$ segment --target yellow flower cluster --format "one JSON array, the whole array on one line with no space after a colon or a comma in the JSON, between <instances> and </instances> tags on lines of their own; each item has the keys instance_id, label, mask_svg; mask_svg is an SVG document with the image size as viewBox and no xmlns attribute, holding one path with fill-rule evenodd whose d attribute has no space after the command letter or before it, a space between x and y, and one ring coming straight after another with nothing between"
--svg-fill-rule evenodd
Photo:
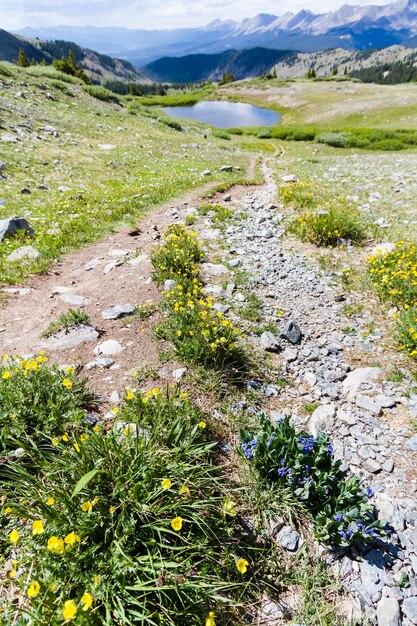
<instances>
[{"instance_id":1,"label":"yellow flower cluster","mask_svg":"<svg viewBox=\"0 0 417 626\"><path fill-rule=\"evenodd\" d=\"M26 377L32 371L36 372L40 371L43 365L48 362L48 358L43 350L37 356L33 358L23 359L22 357L18 356L14 358L6 354L3 355L2 360L2 369L5 368L1 376L2 380L8 380L15 374L22 374Z\"/></svg>"},{"instance_id":2,"label":"yellow flower cluster","mask_svg":"<svg viewBox=\"0 0 417 626\"><path fill-rule=\"evenodd\" d=\"M412 306L417 306L417 247L412 241L398 241L392 251L385 254L382 253L373 255L367 259L371 276L376 284L381 297L394 303L406 309Z\"/></svg>"}]
</instances>

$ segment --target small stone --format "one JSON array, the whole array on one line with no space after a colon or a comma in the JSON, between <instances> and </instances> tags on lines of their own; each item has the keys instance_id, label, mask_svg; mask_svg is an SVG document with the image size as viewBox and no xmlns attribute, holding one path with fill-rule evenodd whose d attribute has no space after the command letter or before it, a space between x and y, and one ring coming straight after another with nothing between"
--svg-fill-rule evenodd
<instances>
[{"instance_id":1,"label":"small stone","mask_svg":"<svg viewBox=\"0 0 417 626\"><path fill-rule=\"evenodd\" d=\"M297 350L290 348L286 348L283 353L283 355L284 359L288 362L292 362L297 360L298 354Z\"/></svg>"},{"instance_id":2,"label":"small stone","mask_svg":"<svg viewBox=\"0 0 417 626\"><path fill-rule=\"evenodd\" d=\"M382 411L381 407L374 402L370 397L363 395L357 395L355 402L358 407L365 410L369 412L373 415L378 416L380 415Z\"/></svg>"},{"instance_id":3,"label":"small stone","mask_svg":"<svg viewBox=\"0 0 417 626\"><path fill-rule=\"evenodd\" d=\"M105 320L115 320L121 318L125 316L133 313L135 309L134 305L130 304L123 304L121 305L116 305L112 307L101 312L102 318Z\"/></svg>"},{"instance_id":4,"label":"small stone","mask_svg":"<svg viewBox=\"0 0 417 626\"><path fill-rule=\"evenodd\" d=\"M405 616L410 620L413 625L417 625L417 596L413 596L405 599L402 606L402 610Z\"/></svg>"},{"instance_id":5,"label":"small stone","mask_svg":"<svg viewBox=\"0 0 417 626\"><path fill-rule=\"evenodd\" d=\"M64 330L59 332L45 340L39 343L36 347L48 351L66 349L72 348L84 343L95 341L99 338L99 334L92 326L81 324L68 330L70 331Z\"/></svg>"},{"instance_id":6,"label":"small stone","mask_svg":"<svg viewBox=\"0 0 417 626\"><path fill-rule=\"evenodd\" d=\"M110 396L110 401L111 403L116 405L120 403L121 400L119 392L116 390L112 392L112 393Z\"/></svg>"},{"instance_id":7,"label":"small stone","mask_svg":"<svg viewBox=\"0 0 417 626\"><path fill-rule=\"evenodd\" d=\"M390 473L393 471L394 467L394 462L390 459L389 459L382 464L382 469L388 473Z\"/></svg>"},{"instance_id":8,"label":"small stone","mask_svg":"<svg viewBox=\"0 0 417 626\"><path fill-rule=\"evenodd\" d=\"M174 382L179 383L185 375L187 371L187 368L185 367L181 368L180 368L173 371L172 375Z\"/></svg>"},{"instance_id":9,"label":"small stone","mask_svg":"<svg viewBox=\"0 0 417 626\"><path fill-rule=\"evenodd\" d=\"M389 598L387 597L380 600L377 606L377 620L378 626L401 626L401 613L398 601L394 598Z\"/></svg>"},{"instance_id":10,"label":"small stone","mask_svg":"<svg viewBox=\"0 0 417 626\"><path fill-rule=\"evenodd\" d=\"M368 472L376 474L380 472L381 470L381 466L374 460L370 458L368 459L367 459L363 462L363 466Z\"/></svg>"},{"instance_id":11,"label":"small stone","mask_svg":"<svg viewBox=\"0 0 417 626\"><path fill-rule=\"evenodd\" d=\"M16 249L7 257L7 260L12 262L21 260L26 258L31 259L36 259L40 253L31 246L29 245L27 246L23 246Z\"/></svg>"},{"instance_id":12,"label":"small stone","mask_svg":"<svg viewBox=\"0 0 417 626\"><path fill-rule=\"evenodd\" d=\"M336 412L336 405L332 403L331 404L323 405L317 408L313 413L309 421L309 429L313 436L317 436L319 432L327 432L334 424L334 419Z\"/></svg>"},{"instance_id":13,"label":"small stone","mask_svg":"<svg viewBox=\"0 0 417 626\"><path fill-rule=\"evenodd\" d=\"M416 434L405 442L404 446L409 450L417 452L417 434Z\"/></svg>"},{"instance_id":14,"label":"small stone","mask_svg":"<svg viewBox=\"0 0 417 626\"><path fill-rule=\"evenodd\" d=\"M284 526L278 533L276 536L276 542L288 551L295 552L298 548L300 537L299 533L293 529L289 526Z\"/></svg>"},{"instance_id":15,"label":"small stone","mask_svg":"<svg viewBox=\"0 0 417 626\"><path fill-rule=\"evenodd\" d=\"M204 272L213 276L229 273L229 269L223 264L222 264L203 263L205 264L202 264L202 268Z\"/></svg>"},{"instance_id":16,"label":"small stone","mask_svg":"<svg viewBox=\"0 0 417 626\"><path fill-rule=\"evenodd\" d=\"M91 370L97 368L103 368L107 369L113 365L115 361L113 359L107 358L100 358L86 364L86 366L85 366L87 370Z\"/></svg>"},{"instance_id":17,"label":"small stone","mask_svg":"<svg viewBox=\"0 0 417 626\"><path fill-rule=\"evenodd\" d=\"M82 296L76 295L69 293L67 293L60 296L59 299L60 300L64 302L70 306L79 307L81 308L84 307L88 299Z\"/></svg>"},{"instance_id":18,"label":"small stone","mask_svg":"<svg viewBox=\"0 0 417 626\"><path fill-rule=\"evenodd\" d=\"M233 166L229 165L224 165L220 167L220 171L223 172L233 172Z\"/></svg>"},{"instance_id":19,"label":"small stone","mask_svg":"<svg viewBox=\"0 0 417 626\"><path fill-rule=\"evenodd\" d=\"M98 345L94 350L94 354L98 355L102 354L106 356L113 356L118 354L122 352L123 348L120 343L114 340L108 340Z\"/></svg>"},{"instance_id":20,"label":"small stone","mask_svg":"<svg viewBox=\"0 0 417 626\"><path fill-rule=\"evenodd\" d=\"M358 368L349 373L342 384L342 389L348 400L353 401L360 387L364 383L368 383L374 381L378 377L381 372L381 368L376 367L372 368Z\"/></svg>"},{"instance_id":21,"label":"small stone","mask_svg":"<svg viewBox=\"0 0 417 626\"><path fill-rule=\"evenodd\" d=\"M232 198L232 195L231 194L227 194L223 196L223 201L226 202L231 202Z\"/></svg>"},{"instance_id":22,"label":"small stone","mask_svg":"<svg viewBox=\"0 0 417 626\"><path fill-rule=\"evenodd\" d=\"M211 171L209 170L205 170L202 172L202 176L207 177L211 176Z\"/></svg>"},{"instance_id":23,"label":"small stone","mask_svg":"<svg viewBox=\"0 0 417 626\"><path fill-rule=\"evenodd\" d=\"M284 328L281 333L281 337L282 337L294 345L301 343L302 335L301 330L298 324L294 321L290 321Z\"/></svg>"},{"instance_id":24,"label":"small stone","mask_svg":"<svg viewBox=\"0 0 417 626\"><path fill-rule=\"evenodd\" d=\"M97 259L93 259L90 261L84 266L86 271L89 271L94 269L100 265L101 263L101 261L100 260L96 258Z\"/></svg>"},{"instance_id":25,"label":"small stone","mask_svg":"<svg viewBox=\"0 0 417 626\"><path fill-rule=\"evenodd\" d=\"M164 283L163 288L166 293L175 289L177 284L175 280L169 279L168 279L164 281Z\"/></svg>"},{"instance_id":26,"label":"small stone","mask_svg":"<svg viewBox=\"0 0 417 626\"><path fill-rule=\"evenodd\" d=\"M280 346L278 340L272 332L267 331L261 334L260 341L261 346L267 351L270 352L277 352L280 350Z\"/></svg>"},{"instance_id":27,"label":"small stone","mask_svg":"<svg viewBox=\"0 0 417 626\"><path fill-rule=\"evenodd\" d=\"M290 175L285 175L281 177L281 180L286 183L296 183L298 180L297 175L293 174L288 174Z\"/></svg>"}]
</instances>

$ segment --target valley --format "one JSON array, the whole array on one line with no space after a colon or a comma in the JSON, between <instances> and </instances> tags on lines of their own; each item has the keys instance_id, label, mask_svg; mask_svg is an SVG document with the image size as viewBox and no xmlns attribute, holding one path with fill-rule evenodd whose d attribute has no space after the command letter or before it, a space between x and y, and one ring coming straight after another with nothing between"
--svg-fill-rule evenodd
<instances>
[{"instance_id":1,"label":"valley","mask_svg":"<svg viewBox=\"0 0 417 626\"><path fill-rule=\"evenodd\" d=\"M416 459L417 393L416 373L417 177L416 84L370 85L351 80L253 79L147 97L115 94L45 66L23 68L0 62L0 225L12 217L25 219L30 227L5 234L0 243L0 460L3 472L0 478L0 622L6 626L80 624L206 625L411 626L417 623ZM188 101L246 102L281 113L282 119L273 126L217 129L192 120L171 118L160 108Z\"/></svg>"}]
</instances>

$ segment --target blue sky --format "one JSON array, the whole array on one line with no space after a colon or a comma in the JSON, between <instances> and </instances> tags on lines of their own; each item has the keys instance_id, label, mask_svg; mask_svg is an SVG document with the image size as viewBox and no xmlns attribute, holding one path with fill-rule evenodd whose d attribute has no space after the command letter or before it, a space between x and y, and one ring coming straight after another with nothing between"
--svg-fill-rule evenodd
<instances>
[{"instance_id":1,"label":"blue sky","mask_svg":"<svg viewBox=\"0 0 417 626\"><path fill-rule=\"evenodd\" d=\"M214 19L232 19L239 20L246 17L250 17L262 12L280 15L288 11L297 11L303 8L311 10L316 13L334 10L344 3L330 0L119 0L0 0L0 27L11 30L29 26L36 27L60 25L69 25L124 26L130 28L168 28L203 25ZM359 5L376 4L381 5L388 4L387 0L353 0L351 4Z\"/></svg>"}]
</instances>

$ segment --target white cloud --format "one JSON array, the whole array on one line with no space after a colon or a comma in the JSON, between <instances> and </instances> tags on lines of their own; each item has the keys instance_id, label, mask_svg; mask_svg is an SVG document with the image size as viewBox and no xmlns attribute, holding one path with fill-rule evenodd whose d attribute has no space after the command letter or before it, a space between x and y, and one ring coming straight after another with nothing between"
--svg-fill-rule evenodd
<instances>
[{"instance_id":1,"label":"white cloud","mask_svg":"<svg viewBox=\"0 0 417 626\"><path fill-rule=\"evenodd\" d=\"M130 28L149 28L168 29L177 27L203 25L214 19L231 19L240 20L246 17L251 17L259 13L269 13L280 15L289 10L294 11L309 9L315 13L335 10L342 4L341 0L335 7L334 0L214 0L207 1L193 0L69 0L22 0L0 0L1 28L12 30L21 28L25 26L42 27L61 25L69 25L122 26ZM381 5L388 4L387 0L353 0L352 4L360 5L375 4Z\"/></svg>"}]
</instances>

